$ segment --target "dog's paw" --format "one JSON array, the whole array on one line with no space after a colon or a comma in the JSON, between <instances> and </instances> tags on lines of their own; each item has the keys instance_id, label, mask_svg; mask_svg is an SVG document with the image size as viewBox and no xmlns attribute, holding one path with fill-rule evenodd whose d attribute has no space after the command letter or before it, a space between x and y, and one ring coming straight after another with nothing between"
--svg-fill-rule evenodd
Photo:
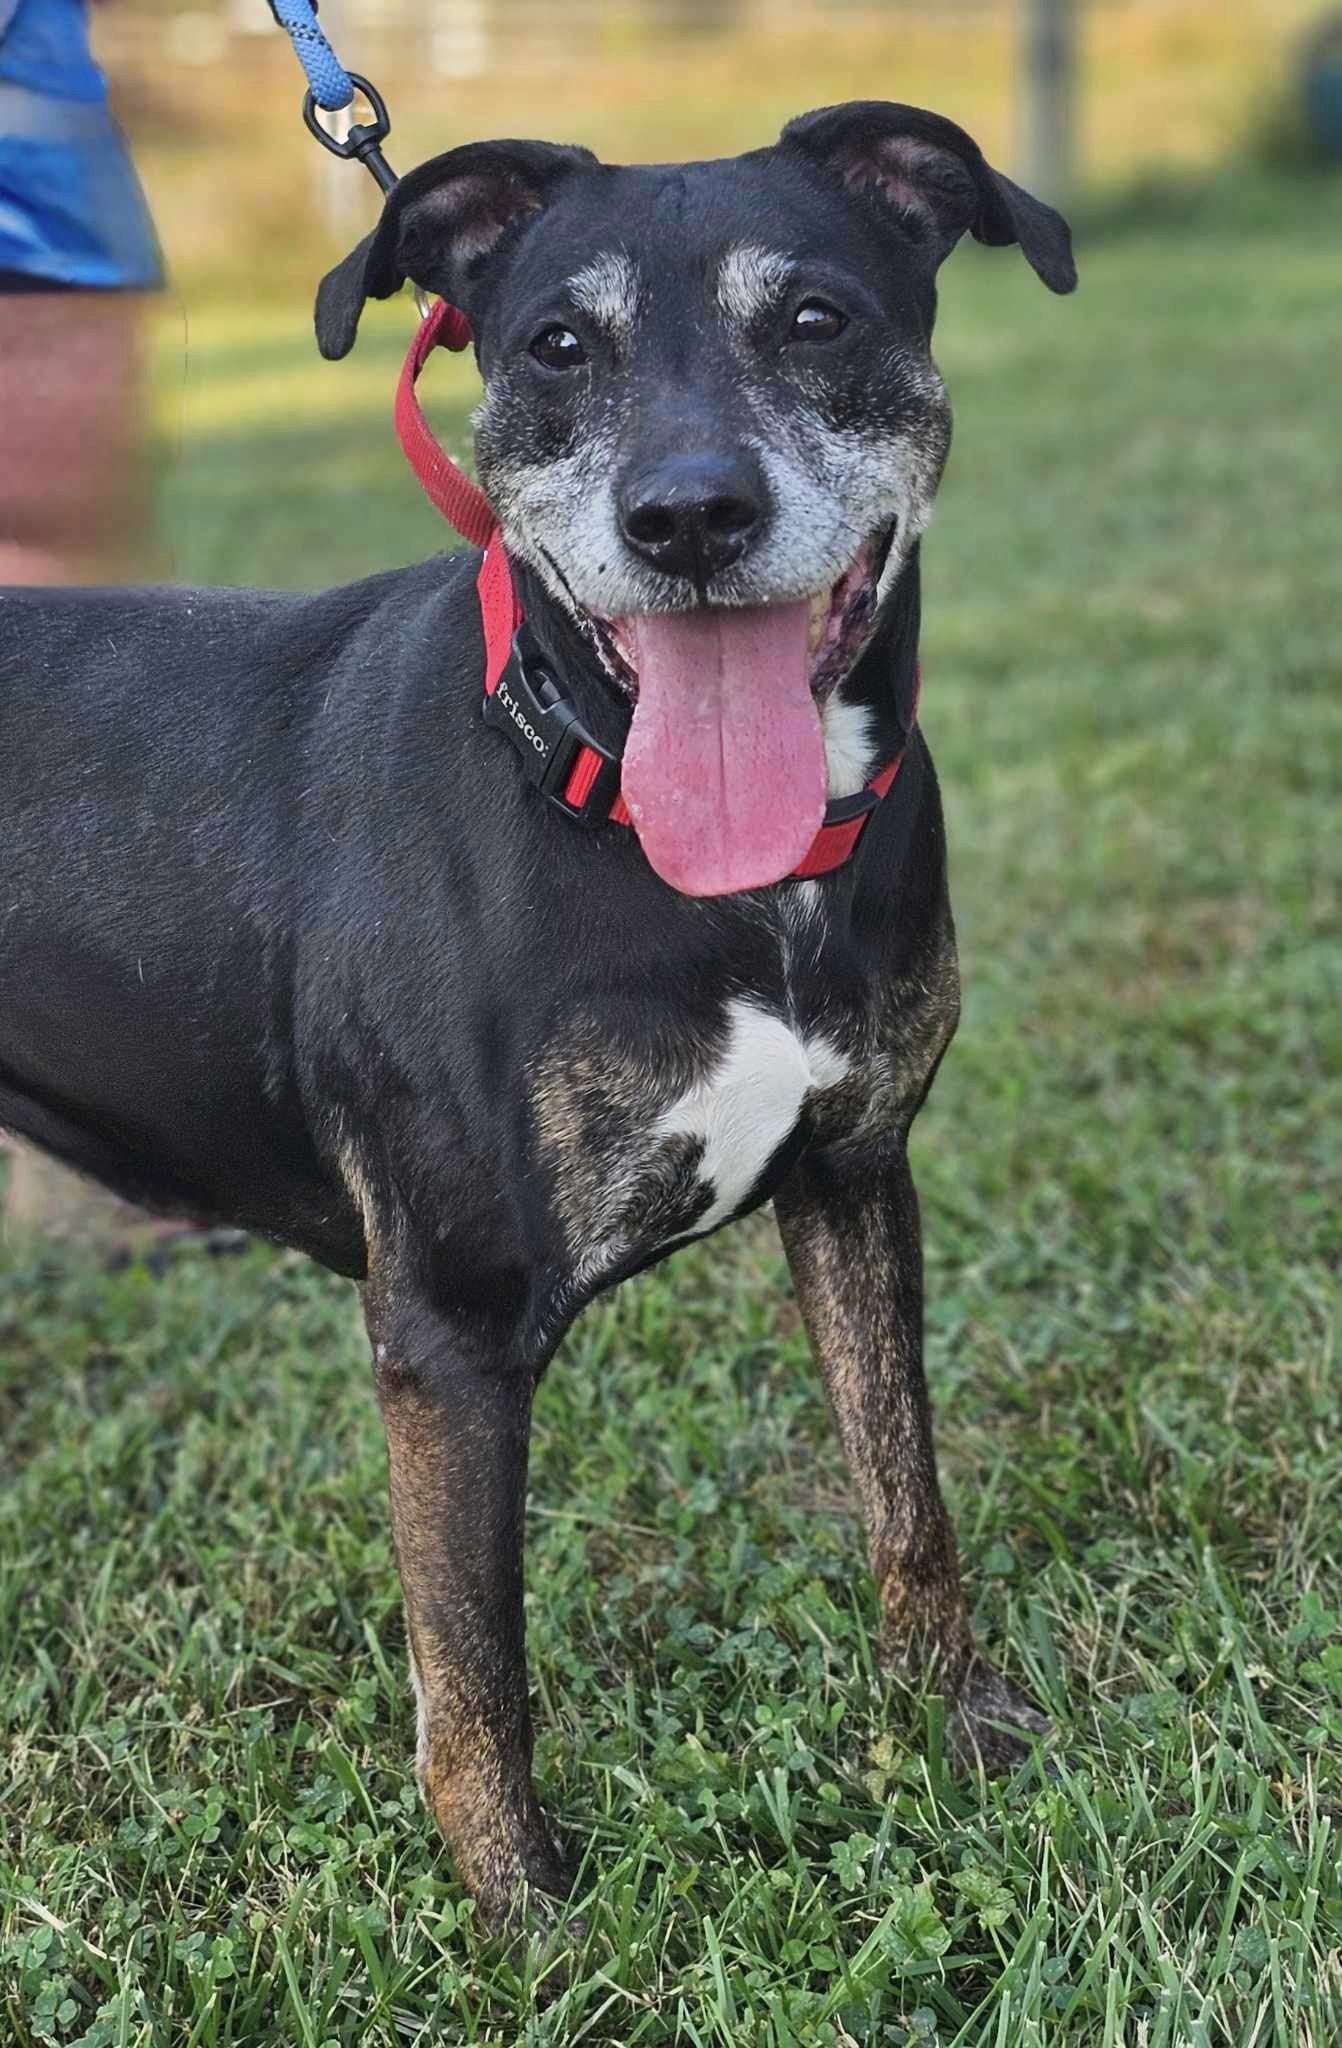
<instances>
[{"instance_id":1,"label":"dog's paw","mask_svg":"<svg viewBox=\"0 0 1342 2048\"><path fill-rule=\"evenodd\" d=\"M474 1896L476 1932L484 1939L549 1948L572 1918L566 1906L576 1877L575 1867L533 1797L523 1817L509 1816L512 1825L468 1836L461 1832L449 1840L458 1875Z\"/></svg>"},{"instance_id":2,"label":"dog's paw","mask_svg":"<svg viewBox=\"0 0 1342 2048\"><path fill-rule=\"evenodd\" d=\"M952 1761L961 1769L972 1770L981 1767L988 1776L1007 1774L1028 1760L1034 1748L1053 1733L1052 1723L983 1656L975 1653L955 1697L947 1723L948 1750Z\"/></svg>"},{"instance_id":3,"label":"dog's paw","mask_svg":"<svg viewBox=\"0 0 1342 2048\"><path fill-rule=\"evenodd\" d=\"M515 1975L519 1990L528 2002L543 2009L569 1988L579 1971L581 1955L587 1944L590 1930L586 1916L574 1911L565 1897L525 1882L510 1900L506 1912L482 1912L477 1898L476 1927L478 1937L486 1944L493 1961Z\"/></svg>"}]
</instances>

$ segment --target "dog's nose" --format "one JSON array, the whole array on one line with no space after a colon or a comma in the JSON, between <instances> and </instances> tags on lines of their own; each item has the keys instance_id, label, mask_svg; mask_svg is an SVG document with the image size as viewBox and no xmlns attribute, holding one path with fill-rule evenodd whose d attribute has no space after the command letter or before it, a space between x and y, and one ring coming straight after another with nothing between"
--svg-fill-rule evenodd
<instances>
[{"instance_id":1,"label":"dog's nose","mask_svg":"<svg viewBox=\"0 0 1342 2048\"><path fill-rule=\"evenodd\" d=\"M730 455L680 454L634 472L621 493L619 509L621 529L629 546L645 560L666 574L689 579L702 589L712 577L740 558L763 523L766 507L765 485L754 453L744 449Z\"/></svg>"}]
</instances>

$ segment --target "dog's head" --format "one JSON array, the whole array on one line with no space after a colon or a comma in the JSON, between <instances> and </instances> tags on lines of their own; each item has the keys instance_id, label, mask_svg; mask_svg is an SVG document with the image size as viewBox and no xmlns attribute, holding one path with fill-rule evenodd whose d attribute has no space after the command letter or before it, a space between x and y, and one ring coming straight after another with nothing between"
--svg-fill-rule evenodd
<instances>
[{"instance_id":1,"label":"dog's head","mask_svg":"<svg viewBox=\"0 0 1342 2048\"><path fill-rule=\"evenodd\" d=\"M965 232L991 244L1017 243L1045 284L1062 293L1075 285L1068 228L1060 216L989 167L971 138L949 120L912 108L872 101L826 109L791 122L775 146L723 161L667 166L606 167L583 149L517 141L466 145L415 169L392 190L378 227L323 283L316 302L319 347L332 358L349 351L366 297L387 297L409 279L460 306L471 322L486 393L475 420L479 472L508 544L583 627L636 708L624 765L624 790L652 863L679 887L706 895L773 881L804 855L824 807L826 772L818 708L858 657L872 630L881 573L902 560L923 529L949 444L950 407L930 354L937 267ZM719 794L710 831L683 793L708 778Z\"/></svg>"}]
</instances>

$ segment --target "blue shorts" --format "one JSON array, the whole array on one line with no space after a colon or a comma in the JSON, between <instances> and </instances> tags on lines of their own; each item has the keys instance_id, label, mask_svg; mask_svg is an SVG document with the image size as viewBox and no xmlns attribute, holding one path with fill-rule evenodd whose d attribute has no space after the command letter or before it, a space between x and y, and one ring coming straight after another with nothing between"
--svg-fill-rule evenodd
<instances>
[{"instance_id":1,"label":"blue shorts","mask_svg":"<svg viewBox=\"0 0 1342 2048\"><path fill-rule=\"evenodd\" d=\"M147 289L162 283L161 260L145 200L119 130L105 104L56 98L0 77L0 272L35 281L33 286Z\"/></svg>"}]
</instances>

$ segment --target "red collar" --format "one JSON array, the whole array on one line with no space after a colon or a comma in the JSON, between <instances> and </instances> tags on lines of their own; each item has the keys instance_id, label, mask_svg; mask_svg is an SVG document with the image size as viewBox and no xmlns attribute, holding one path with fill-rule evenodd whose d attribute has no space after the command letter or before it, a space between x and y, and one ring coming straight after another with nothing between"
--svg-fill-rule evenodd
<instances>
[{"instance_id":1,"label":"red collar","mask_svg":"<svg viewBox=\"0 0 1342 2048\"><path fill-rule=\"evenodd\" d=\"M633 823L619 789L619 757L599 745L586 731L543 662L528 631L497 521L485 496L448 457L427 424L414 387L429 355L437 345L460 351L470 343L470 329L462 313L440 300L420 325L402 371L395 404L396 429L404 451L433 505L465 539L484 551L476 579L485 648L484 716L515 744L529 780L574 821L592 827ZM838 868L851 856L870 816L900 774L904 747L855 795L832 802L805 858L792 872L793 878L812 879Z\"/></svg>"}]
</instances>

